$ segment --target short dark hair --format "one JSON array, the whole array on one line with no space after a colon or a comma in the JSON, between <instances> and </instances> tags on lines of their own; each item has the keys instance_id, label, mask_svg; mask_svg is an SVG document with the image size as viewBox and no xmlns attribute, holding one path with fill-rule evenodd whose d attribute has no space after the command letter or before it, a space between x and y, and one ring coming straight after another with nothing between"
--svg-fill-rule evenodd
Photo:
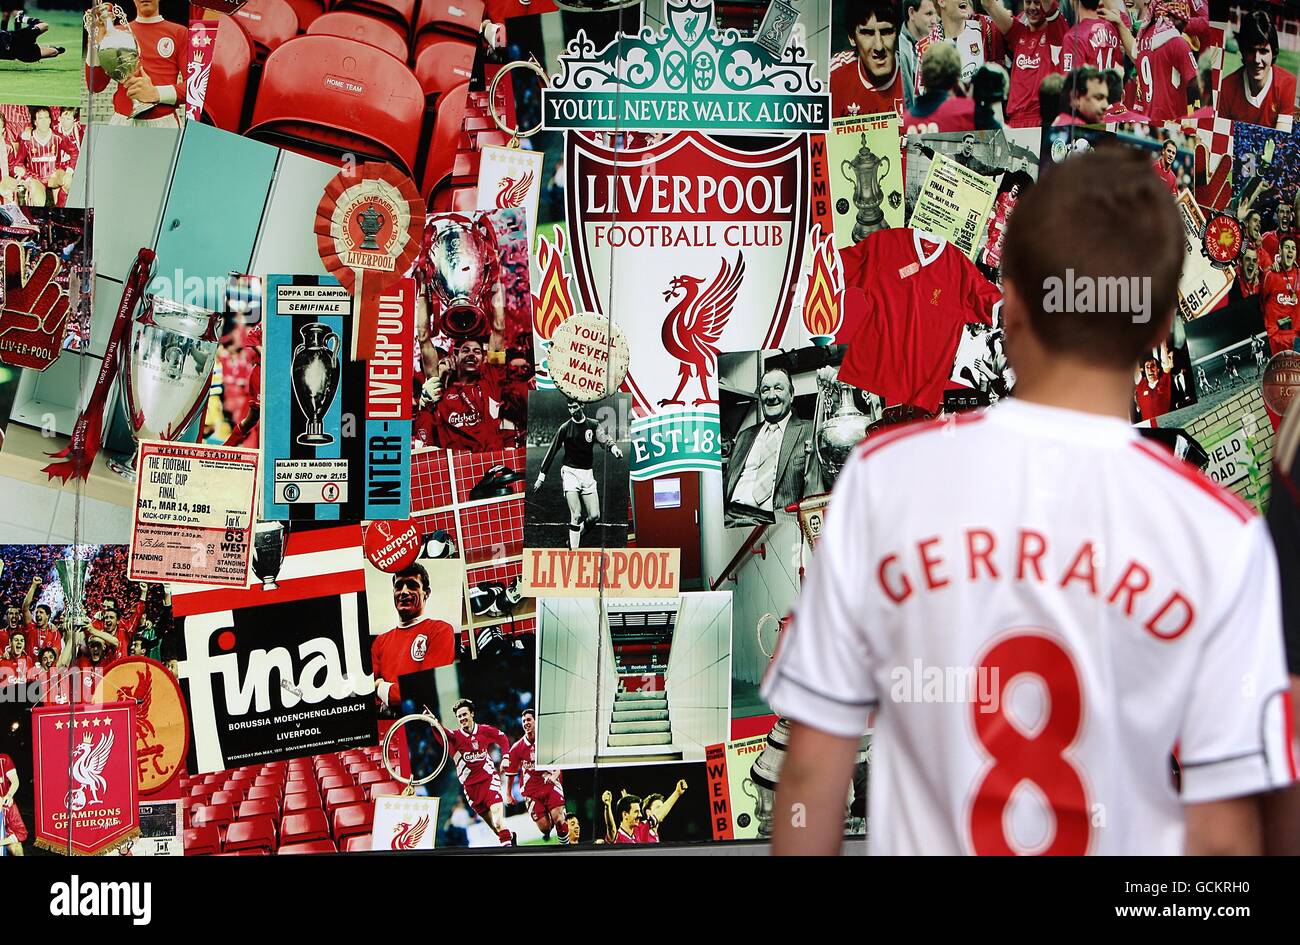
<instances>
[{"instance_id":1,"label":"short dark hair","mask_svg":"<svg viewBox=\"0 0 1300 945\"><path fill-rule=\"evenodd\" d=\"M535 720L536 716L534 710L530 709L524 709L521 713L521 718L525 716L532 716Z\"/></svg>"},{"instance_id":2,"label":"short dark hair","mask_svg":"<svg viewBox=\"0 0 1300 945\"><path fill-rule=\"evenodd\" d=\"M1130 366L1150 348L1153 331L1175 309L1183 260L1183 227L1175 204L1160 178L1150 171L1146 153L1124 145L1103 144L1091 153L1081 154L1051 168L1019 202L1006 231L1002 261L1003 281L1014 286L1027 309L1034 336L1048 349L1107 366ZM1065 283L1067 270L1073 270L1074 280L1131 277L1149 278L1148 298L1153 321L1136 323L1129 312L1082 314L1045 311L1048 287Z\"/></svg>"},{"instance_id":3,"label":"short dark hair","mask_svg":"<svg viewBox=\"0 0 1300 945\"><path fill-rule=\"evenodd\" d=\"M652 794L645 796L643 800L643 812L648 812L656 800L660 801L664 801L664 795L661 793L652 793Z\"/></svg>"},{"instance_id":4,"label":"short dark hair","mask_svg":"<svg viewBox=\"0 0 1300 945\"><path fill-rule=\"evenodd\" d=\"M845 29L851 39L857 27L864 24L874 17L879 22L888 22L897 28L900 21L899 7L894 3L887 0L847 0L844 18Z\"/></svg>"},{"instance_id":5,"label":"short dark hair","mask_svg":"<svg viewBox=\"0 0 1300 945\"><path fill-rule=\"evenodd\" d=\"M1072 100L1075 95L1086 93L1089 82L1100 81L1107 82L1106 78L1101 71L1089 65L1084 65L1074 69L1065 76L1061 91L1061 112L1073 112Z\"/></svg>"},{"instance_id":6,"label":"short dark hair","mask_svg":"<svg viewBox=\"0 0 1300 945\"><path fill-rule=\"evenodd\" d=\"M904 0L903 7L903 14L905 19L920 8L919 7L926 1L924 0Z\"/></svg>"},{"instance_id":7,"label":"short dark hair","mask_svg":"<svg viewBox=\"0 0 1300 945\"><path fill-rule=\"evenodd\" d=\"M1243 13L1241 25L1236 32L1236 39L1239 49L1269 45L1275 61L1279 51L1279 40L1277 30L1270 13L1263 9L1255 9Z\"/></svg>"},{"instance_id":8,"label":"short dark hair","mask_svg":"<svg viewBox=\"0 0 1300 945\"><path fill-rule=\"evenodd\" d=\"M46 106L33 106L30 112L33 121L39 112L44 111L48 114L53 122L52 111L50 107Z\"/></svg>"},{"instance_id":9,"label":"short dark hair","mask_svg":"<svg viewBox=\"0 0 1300 945\"><path fill-rule=\"evenodd\" d=\"M1042 80L1039 87L1038 97L1043 124L1047 124L1061 111L1062 91L1064 80L1064 75L1060 73L1052 73Z\"/></svg>"},{"instance_id":10,"label":"short dark hair","mask_svg":"<svg viewBox=\"0 0 1300 945\"><path fill-rule=\"evenodd\" d=\"M955 47L945 42L930 44L921 56L920 68L923 84L927 91L946 90L951 91L960 77L961 67L960 57Z\"/></svg>"},{"instance_id":11,"label":"short dark hair","mask_svg":"<svg viewBox=\"0 0 1300 945\"><path fill-rule=\"evenodd\" d=\"M429 593L431 585L429 577L425 568L418 563L414 563L396 572L392 575L392 584L395 587L400 578L418 576L420 579L422 587L426 595Z\"/></svg>"},{"instance_id":12,"label":"short dark hair","mask_svg":"<svg viewBox=\"0 0 1300 945\"><path fill-rule=\"evenodd\" d=\"M26 641L26 632L24 628L18 627L10 632L10 639L17 636L22 636Z\"/></svg>"},{"instance_id":13,"label":"short dark hair","mask_svg":"<svg viewBox=\"0 0 1300 945\"><path fill-rule=\"evenodd\" d=\"M38 660L42 660L47 652L57 660L58 653L51 647L41 647L36 654Z\"/></svg>"},{"instance_id":14,"label":"short dark hair","mask_svg":"<svg viewBox=\"0 0 1300 945\"><path fill-rule=\"evenodd\" d=\"M35 606L34 611L44 610L48 616L52 616L52 609L47 605L42 603Z\"/></svg>"},{"instance_id":15,"label":"short dark hair","mask_svg":"<svg viewBox=\"0 0 1300 945\"><path fill-rule=\"evenodd\" d=\"M1300 241L1294 235L1288 234L1289 235L1282 236L1279 241L1279 255L1282 248L1288 241L1300 248Z\"/></svg>"},{"instance_id":16,"label":"short dark hair","mask_svg":"<svg viewBox=\"0 0 1300 945\"><path fill-rule=\"evenodd\" d=\"M1102 0L1079 0L1080 4L1083 8L1094 12L1100 8Z\"/></svg>"},{"instance_id":17,"label":"short dark hair","mask_svg":"<svg viewBox=\"0 0 1300 945\"><path fill-rule=\"evenodd\" d=\"M452 707L453 715L463 707L467 708L472 715L474 712L474 704L471 699L463 698L454 703Z\"/></svg>"},{"instance_id":18,"label":"short dark hair","mask_svg":"<svg viewBox=\"0 0 1300 945\"><path fill-rule=\"evenodd\" d=\"M642 803L640 798L634 795L629 794L621 796L616 805L616 816L619 821L628 813L634 804L639 805Z\"/></svg>"}]
</instances>

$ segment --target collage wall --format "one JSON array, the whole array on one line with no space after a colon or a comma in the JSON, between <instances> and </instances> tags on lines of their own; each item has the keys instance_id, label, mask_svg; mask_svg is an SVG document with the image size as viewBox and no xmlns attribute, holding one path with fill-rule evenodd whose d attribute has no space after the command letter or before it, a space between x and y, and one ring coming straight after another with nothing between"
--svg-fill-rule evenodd
<instances>
[{"instance_id":1,"label":"collage wall","mask_svg":"<svg viewBox=\"0 0 1300 945\"><path fill-rule=\"evenodd\" d=\"M1299 384L1300 99L1300 5L1172 0L241 0L0 3L0 238L5 270L0 317L0 855L245 855L760 840L768 837L788 729L758 693L814 551L829 493L855 445L897 424L987 407L1015 393L1000 323L1002 238L1019 199L1058 163L1114 142L1143 151L1183 212L1187 255L1172 334L1133 368L1132 422L1146 435L1262 511L1269 499L1271 445L1286 391ZM871 736L864 731L844 832L866 836ZM1067 285L1078 312L1117 304Z\"/></svg>"}]
</instances>

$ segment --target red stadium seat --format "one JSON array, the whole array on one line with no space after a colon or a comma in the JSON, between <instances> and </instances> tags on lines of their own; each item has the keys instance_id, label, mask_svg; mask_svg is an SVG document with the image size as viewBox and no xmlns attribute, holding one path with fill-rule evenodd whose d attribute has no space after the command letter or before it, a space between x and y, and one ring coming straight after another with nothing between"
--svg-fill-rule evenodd
<instances>
[{"instance_id":1,"label":"red stadium seat","mask_svg":"<svg viewBox=\"0 0 1300 945\"><path fill-rule=\"evenodd\" d=\"M358 161L375 160L391 163L411 175L419 145L424 108L423 94L412 72L402 63L376 47L339 37L315 35L299 37L279 47L268 56L247 136L318 159L336 162L342 154L352 153Z\"/></svg>"},{"instance_id":2,"label":"red stadium seat","mask_svg":"<svg viewBox=\"0 0 1300 945\"><path fill-rule=\"evenodd\" d=\"M477 187L455 187L450 194L450 205L448 209L454 212L469 212L477 208Z\"/></svg>"},{"instance_id":3,"label":"red stadium seat","mask_svg":"<svg viewBox=\"0 0 1300 945\"><path fill-rule=\"evenodd\" d=\"M415 13L416 0L336 0L331 7L331 11L350 11L363 14L392 23L400 29L404 36L410 33Z\"/></svg>"},{"instance_id":4,"label":"red stadium seat","mask_svg":"<svg viewBox=\"0 0 1300 945\"><path fill-rule=\"evenodd\" d=\"M286 803L289 796L298 795L306 795L319 799L319 790L314 780L307 781L290 781L286 783L285 790L285 795Z\"/></svg>"},{"instance_id":5,"label":"red stadium seat","mask_svg":"<svg viewBox=\"0 0 1300 945\"><path fill-rule=\"evenodd\" d=\"M299 21L293 7L285 0L249 0L234 15L253 41L259 61L264 60L268 54L299 33Z\"/></svg>"},{"instance_id":6,"label":"red stadium seat","mask_svg":"<svg viewBox=\"0 0 1300 945\"><path fill-rule=\"evenodd\" d=\"M287 795L284 800L284 814L308 810L322 810L322 805L319 795L308 794Z\"/></svg>"},{"instance_id":7,"label":"red stadium seat","mask_svg":"<svg viewBox=\"0 0 1300 945\"><path fill-rule=\"evenodd\" d=\"M316 809L286 815L281 824L281 843L296 843L328 838L330 833L329 824L323 811Z\"/></svg>"},{"instance_id":8,"label":"red stadium seat","mask_svg":"<svg viewBox=\"0 0 1300 945\"><path fill-rule=\"evenodd\" d=\"M404 34L392 23L354 12L342 11L333 11L318 18L306 31L308 35L327 35L343 37L370 44L386 51L403 62L409 58Z\"/></svg>"},{"instance_id":9,"label":"red stadium seat","mask_svg":"<svg viewBox=\"0 0 1300 945\"><path fill-rule=\"evenodd\" d=\"M324 0L286 0L295 11L300 29L306 29L318 17L324 14L325 10Z\"/></svg>"},{"instance_id":10,"label":"red stadium seat","mask_svg":"<svg viewBox=\"0 0 1300 945\"><path fill-rule=\"evenodd\" d=\"M227 805L236 806L243 800L244 796L243 791L233 790L229 791L223 790L213 794L209 800L209 805Z\"/></svg>"},{"instance_id":11,"label":"red stadium seat","mask_svg":"<svg viewBox=\"0 0 1300 945\"><path fill-rule=\"evenodd\" d=\"M268 787L272 787L278 790L282 789L285 782L284 773L278 773L274 774L261 774L253 781L253 788Z\"/></svg>"},{"instance_id":12,"label":"red stadium seat","mask_svg":"<svg viewBox=\"0 0 1300 945\"><path fill-rule=\"evenodd\" d=\"M322 779L320 783L320 788L322 792L328 792L336 788L349 787L353 786L355 782L348 774L344 773L329 776Z\"/></svg>"},{"instance_id":13,"label":"red stadium seat","mask_svg":"<svg viewBox=\"0 0 1300 945\"><path fill-rule=\"evenodd\" d=\"M183 845L184 855L188 856L207 855L213 855L221 852L221 842L219 830L214 824L188 828L184 832Z\"/></svg>"},{"instance_id":14,"label":"red stadium seat","mask_svg":"<svg viewBox=\"0 0 1300 945\"><path fill-rule=\"evenodd\" d=\"M238 856L262 856L269 855L270 851L263 848L254 848L252 849L243 849L238 851L221 853L216 855L224 857L229 856L233 857Z\"/></svg>"},{"instance_id":15,"label":"red stadium seat","mask_svg":"<svg viewBox=\"0 0 1300 945\"><path fill-rule=\"evenodd\" d=\"M235 814L233 806L229 804L209 805L196 808L193 814L193 826L208 826L221 827L226 826L235 820Z\"/></svg>"},{"instance_id":16,"label":"red stadium seat","mask_svg":"<svg viewBox=\"0 0 1300 945\"><path fill-rule=\"evenodd\" d=\"M276 783L271 784L255 785L247 792L246 800L258 800L269 799L278 801L281 795L283 785Z\"/></svg>"},{"instance_id":17,"label":"red stadium seat","mask_svg":"<svg viewBox=\"0 0 1300 945\"><path fill-rule=\"evenodd\" d=\"M484 16L484 3L480 0L423 0L415 28L416 45L415 52L417 57L431 43L439 42L444 36L470 40L477 44L480 27Z\"/></svg>"},{"instance_id":18,"label":"red stadium seat","mask_svg":"<svg viewBox=\"0 0 1300 945\"><path fill-rule=\"evenodd\" d=\"M233 771L230 779L238 781L254 779L259 772L259 768L255 766L245 766Z\"/></svg>"},{"instance_id":19,"label":"red stadium seat","mask_svg":"<svg viewBox=\"0 0 1300 945\"><path fill-rule=\"evenodd\" d=\"M368 835L372 832L373 816L373 808L370 804L358 803L339 808L333 812L333 834L335 841L341 843L349 837L359 835Z\"/></svg>"},{"instance_id":20,"label":"red stadium seat","mask_svg":"<svg viewBox=\"0 0 1300 945\"><path fill-rule=\"evenodd\" d=\"M360 787L340 787L327 792L325 798L325 811L332 813L340 807L365 801L365 790Z\"/></svg>"},{"instance_id":21,"label":"red stadium seat","mask_svg":"<svg viewBox=\"0 0 1300 945\"><path fill-rule=\"evenodd\" d=\"M373 769L368 771L365 771L358 775L356 782L359 786L365 786L385 781L392 780L384 769Z\"/></svg>"},{"instance_id":22,"label":"red stadium seat","mask_svg":"<svg viewBox=\"0 0 1300 945\"><path fill-rule=\"evenodd\" d=\"M275 824L270 816L261 816L245 820L238 820L228 827L224 851L231 852L245 850L262 849L269 854L275 847Z\"/></svg>"},{"instance_id":23,"label":"red stadium seat","mask_svg":"<svg viewBox=\"0 0 1300 945\"><path fill-rule=\"evenodd\" d=\"M453 40L439 40L430 44L420 52L415 61L414 72L426 97L433 98L442 94L455 86L471 80L476 47L468 42Z\"/></svg>"},{"instance_id":24,"label":"red stadium seat","mask_svg":"<svg viewBox=\"0 0 1300 945\"><path fill-rule=\"evenodd\" d=\"M446 92L438 101L436 119L431 135L421 190L427 201L443 178L450 174L456 151L455 145L460 134L465 112L468 83L463 83Z\"/></svg>"},{"instance_id":25,"label":"red stadium seat","mask_svg":"<svg viewBox=\"0 0 1300 945\"><path fill-rule=\"evenodd\" d=\"M368 786L367 791L368 798L372 800L378 797L385 796L399 796L402 792L404 786L395 781L383 781Z\"/></svg>"},{"instance_id":26,"label":"red stadium seat","mask_svg":"<svg viewBox=\"0 0 1300 945\"><path fill-rule=\"evenodd\" d=\"M276 800L270 799L251 799L242 802L239 806L236 820L244 820L255 817L268 816L275 820L279 820L279 806Z\"/></svg>"},{"instance_id":27,"label":"red stadium seat","mask_svg":"<svg viewBox=\"0 0 1300 945\"><path fill-rule=\"evenodd\" d=\"M281 855L337 853L338 851L334 843L328 839L290 844L280 847L276 852Z\"/></svg>"},{"instance_id":28,"label":"red stadium seat","mask_svg":"<svg viewBox=\"0 0 1300 945\"><path fill-rule=\"evenodd\" d=\"M372 837L369 833L349 836L342 847L343 852L368 852L372 850Z\"/></svg>"}]
</instances>

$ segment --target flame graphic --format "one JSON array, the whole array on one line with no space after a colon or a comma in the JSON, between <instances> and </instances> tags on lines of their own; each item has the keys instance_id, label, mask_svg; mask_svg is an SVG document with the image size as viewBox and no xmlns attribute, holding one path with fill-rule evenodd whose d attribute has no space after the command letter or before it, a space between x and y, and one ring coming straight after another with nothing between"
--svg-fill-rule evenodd
<instances>
[{"instance_id":1,"label":"flame graphic","mask_svg":"<svg viewBox=\"0 0 1300 945\"><path fill-rule=\"evenodd\" d=\"M565 246L563 231L556 228L554 246L543 236L539 237L537 256L538 265L542 270L539 293L533 295L535 330L542 340L549 340L562 322L573 314L575 309L563 260Z\"/></svg>"},{"instance_id":2,"label":"flame graphic","mask_svg":"<svg viewBox=\"0 0 1300 945\"><path fill-rule=\"evenodd\" d=\"M833 337L841 323L844 282L840 257L833 244L833 233L821 238L820 227L815 227L812 236L814 246L812 264L808 278L803 310L804 325L813 337Z\"/></svg>"}]
</instances>

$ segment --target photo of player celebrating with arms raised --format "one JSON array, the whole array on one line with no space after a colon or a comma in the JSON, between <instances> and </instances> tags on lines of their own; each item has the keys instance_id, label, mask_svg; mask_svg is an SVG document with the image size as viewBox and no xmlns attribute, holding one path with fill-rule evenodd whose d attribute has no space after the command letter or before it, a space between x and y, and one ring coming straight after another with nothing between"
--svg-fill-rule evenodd
<instances>
[{"instance_id":1,"label":"photo of player celebrating with arms raised","mask_svg":"<svg viewBox=\"0 0 1300 945\"><path fill-rule=\"evenodd\" d=\"M529 815L548 841L553 827L560 843L569 843L569 825L560 773L540 771L535 768L536 744L536 714L530 709L521 713L521 723L524 733L503 756L501 773L504 797L510 797L511 780L517 776L521 781L521 792L527 803Z\"/></svg>"},{"instance_id":2,"label":"photo of player celebrating with arms raised","mask_svg":"<svg viewBox=\"0 0 1300 945\"><path fill-rule=\"evenodd\" d=\"M624 788L616 805L609 790L602 793L601 800L605 816L606 842L614 844L640 844L660 842L659 829L688 787L686 779L679 779L672 793L666 798L661 794L652 794L642 798L629 794Z\"/></svg>"},{"instance_id":3,"label":"photo of player celebrating with arms raised","mask_svg":"<svg viewBox=\"0 0 1300 945\"><path fill-rule=\"evenodd\" d=\"M505 826L504 809L501 780L489 749L495 745L501 754L504 763L511 746L507 735L496 727L476 723L474 719L474 703L468 699L461 699L452 706L457 725L453 727L444 726L449 742L448 747L466 799L473 810L488 823L496 833L503 848L517 845L517 836Z\"/></svg>"}]
</instances>

